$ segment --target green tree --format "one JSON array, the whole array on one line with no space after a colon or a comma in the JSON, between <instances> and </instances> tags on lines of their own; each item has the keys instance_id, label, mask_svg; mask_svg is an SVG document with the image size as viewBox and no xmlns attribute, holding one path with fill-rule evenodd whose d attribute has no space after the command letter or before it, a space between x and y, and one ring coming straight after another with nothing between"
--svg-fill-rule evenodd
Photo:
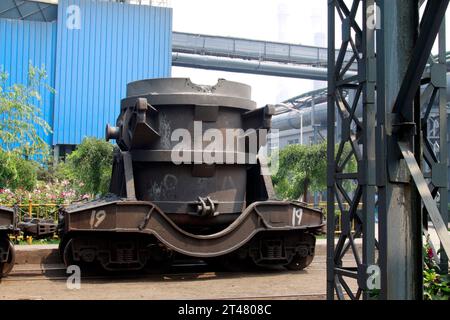
<instances>
[{"instance_id":1,"label":"green tree","mask_svg":"<svg viewBox=\"0 0 450 320\"><path fill-rule=\"evenodd\" d=\"M14 152L6 152L0 149L0 189L8 188L12 190L19 188L30 191L33 189L37 181L37 176L38 164L31 160L27 160Z\"/></svg>"},{"instance_id":2,"label":"green tree","mask_svg":"<svg viewBox=\"0 0 450 320\"><path fill-rule=\"evenodd\" d=\"M327 143L323 143L310 146L302 145L290 145L280 151L279 158L279 170L273 178L275 189L278 196L284 199L299 199L302 195L305 200L308 192L323 191L326 189L327 168ZM353 172L356 167L356 162L353 156L348 163L345 171L349 172ZM348 145L344 150L344 156L350 152L350 148Z\"/></svg>"},{"instance_id":3,"label":"green tree","mask_svg":"<svg viewBox=\"0 0 450 320\"><path fill-rule=\"evenodd\" d=\"M48 147L44 140L38 134L38 130L42 129L45 134L49 134L51 129L47 122L42 118L42 112L39 106L42 99L39 92L43 90L47 90L53 93L54 91L49 85L45 83L47 76L45 69L34 67L30 62L29 67L28 80L26 84L14 84L8 87L8 74L5 72L0 72L0 143L1 147L8 152L15 152L27 158L31 158L37 155L48 155Z\"/></svg>"},{"instance_id":4,"label":"green tree","mask_svg":"<svg viewBox=\"0 0 450 320\"><path fill-rule=\"evenodd\" d=\"M309 191L318 191L322 189L326 186L326 144L312 145L314 146L296 145L290 145L280 151L279 158L279 168L277 173L273 178L276 192L280 197L290 199L299 199L301 195L305 199Z\"/></svg>"},{"instance_id":5,"label":"green tree","mask_svg":"<svg viewBox=\"0 0 450 320\"><path fill-rule=\"evenodd\" d=\"M53 93L55 91L45 83L47 76L44 68L37 68L30 64L29 67L28 80L26 84L14 84L8 87L8 74L5 72L0 72L0 181L0 188L7 188L14 190L19 188L27 190L32 190L36 184L39 164L33 160L48 155L48 147L42 137L37 134L38 130L42 129L46 134L50 133L50 127L42 117L42 113L39 105L41 100L40 91L48 90Z\"/></svg>"},{"instance_id":6,"label":"green tree","mask_svg":"<svg viewBox=\"0 0 450 320\"><path fill-rule=\"evenodd\" d=\"M67 157L66 162L61 164L59 170L59 175L73 182L76 187L80 189L81 192L93 195L100 195L108 193L112 169L113 151L113 147L111 143L95 138L85 138L79 146Z\"/></svg>"}]
</instances>

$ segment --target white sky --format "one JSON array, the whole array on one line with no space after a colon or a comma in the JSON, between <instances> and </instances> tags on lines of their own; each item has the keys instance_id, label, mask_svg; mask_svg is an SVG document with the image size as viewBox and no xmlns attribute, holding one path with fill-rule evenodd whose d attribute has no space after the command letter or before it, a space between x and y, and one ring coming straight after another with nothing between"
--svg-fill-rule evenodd
<instances>
[{"instance_id":1,"label":"white sky","mask_svg":"<svg viewBox=\"0 0 450 320\"><path fill-rule=\"evenodd\" d=\"M323 0L234 0L172 0L171 5L173 9L173 31L239 37L252 39L288 42L309 45L314 45L315 33L326 33L326 25L327 2ZM276 103L310 90L314 88L314 81L298 79L245 74L176 67L172 67L172 77L190 77L195 83L206 84L214 84L218 78L243 82L252 86L252 98L260 106L270 103ZM322 86L327 85L323 81Z\"/></svg>"},{"instance_id":2,"label":"white sky","mask_svg":"<svg viewBox=\"0 0 450 320\"><path fill-rule=\"evenodd\" d=\"M171 0L170 3L173 9L173 31L228 36L262 40L288 42L309 45L317 45L315 38L322 34L322 46L326 46L327 20L327 0ZM325 87L327 83L307 80L235 73L187 68L172 67L172 77L189 77L195 82L202 84L214 84L218 78L243 82L252 86L252 96L259 106L271 103L276 103L319 87ZM447 13L446 36L448 45L450 45L450 9ZM438 53L435 47L432 53ZM340 26L336 25L338 31Z\"/></svg>"}]
</instances>

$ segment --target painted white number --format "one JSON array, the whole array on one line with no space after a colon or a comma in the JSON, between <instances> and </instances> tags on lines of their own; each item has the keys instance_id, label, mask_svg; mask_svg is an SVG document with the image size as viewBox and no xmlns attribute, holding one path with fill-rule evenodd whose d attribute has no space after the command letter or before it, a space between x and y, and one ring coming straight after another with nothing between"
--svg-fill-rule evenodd
<instances>
[{"instance_id":1,"label":"painted white number","mask_svg":"<svg viewBox=\"0 0 450 320\"><path fill-rule=\"evenodd\" d=\"M67 7L66 12L66 25L67 29L72 30L77 30L81 29L81 10L79 6L77 5L71 5Z\"/></svg>"},{"instance_id":2,"label":"painted white number","mask_svg":"<svg viewBox=\"0 0 450 320\"><path fill-rule=\"evenodd\" d=\"M377 265L369 265L367 268L367 273L369 276L366 283L368 289L370 290L379 289L381 288L380 281L380 267Z\"/></svg>"},{"instance_id":3,"label":"painted white number","mask_svg":"<svg viewBox=\"0 0 450 320\"><path fill-rule=\"evenodd\" d=\"M71 265L67 267L66 273L71 275L67 278L66 285L69 290L77 289L81 289L81 270L79 266L75 265Z\"/></svg>"},{"instance_id":4,"label":"painted white number","mask_svg":"<svg viewBox=\"0 0 450 320\"><path fill-rule=\"evenodd\" d=\"M91 229L96 228L98 228L101 223L105 220L106 216L106 212L103 210L98 211L93 210L91 214L90 223L90 225Z\"/></svg>"},{"instance_id":5,"label":"painted white number","mask_svg":"<svg viewBox=\"0 0 450 320\"><path fill-rule=\"evenodd\" d=\"M303 209L301 208L295 208L293 209L292 218L292 226L299 226L301 223L303 213Z\"/></svg>"}]
</instances>

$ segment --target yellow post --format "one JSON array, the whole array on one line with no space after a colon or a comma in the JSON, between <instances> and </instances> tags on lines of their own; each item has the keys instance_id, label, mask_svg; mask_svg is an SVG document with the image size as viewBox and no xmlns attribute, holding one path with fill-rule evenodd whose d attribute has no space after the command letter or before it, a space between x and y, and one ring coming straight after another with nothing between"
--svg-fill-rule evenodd
<instances>
[{"instance_id":1,"label":"yellow post","mask_svg":"<svg viewBox=\"0 0 450 320\"><path fill-rule=\"evenodd\" d=\"M26 241L28 245L32 245L33 238L31 237L33 236L27 236L27 237Z\"/></svg>"},{"instance_id":2,"label":"yellow post","mask_svg":"<svg viewBox=\"0 0 450 320\"><path fill-rule=\"evenodd\" d=\"M32 218L32 212L33 206L30 198L29 203L28 209L29 217Z\"/></svg>"}]
</instances>

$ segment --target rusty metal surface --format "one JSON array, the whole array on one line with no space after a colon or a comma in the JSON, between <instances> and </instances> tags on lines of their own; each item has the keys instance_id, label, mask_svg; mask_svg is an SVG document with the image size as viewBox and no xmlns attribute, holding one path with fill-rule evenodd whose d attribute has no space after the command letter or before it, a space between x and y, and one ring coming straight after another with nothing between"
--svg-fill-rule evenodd
<instances>
[{"instance_id":1,"label":"rusty metal surface","mask_svg":"<svg viewBox=\"0 0 450 320\"><path fill-rule=\"evenodd\" d=\"M37 239L41 239L51 237L55 234L57 226L53 219L47 219L26 217L22 217L21 221L19 221L19 217L17 213L18 208L14 207L15 208L0 206L0 232L2 231L6 234L12 234L20 231L24 233L24 236L31 236Z\"/></svg>"},{"instance_id":2,"label":"rusty metal surface","mask_svg":"<svg viewBox=\"0 0 450 320\"><path fill-rule=\"evenodd\" d=\"M67 232L87 232L91 231L106 232L143 233L152 234L168 247L182 254L199 257L212 257L222 255L237 249L246 243L258 232L267 231L319 230L323 227L322 215L320 211L307 208L301 205L288 202L276 201L256 202L251 205L231 224L221 231L213 234L203 235L189 233L178 226L152 202L120 200L114 200L109 202L104 201L74 208L67 208L67 214L65 218L68 226Z\"/></svg>"},{"instance_id":3,"label":"rusty metal surface","mask_svg":"<svg viewBox=\"0 0 450 320\"><path fill-rule=\"evenodd\" d=\"M14 228L15 223L15 219L14 210L11 208L0 206L0 230L11 230L11 232Z\"/></svg>"},{"instance_id":4,"label":"rusty metal surface","mask_svg":"<svg viewBox=\"0 0 450 320\"><path fill-rule=\"evenodd\" d=\"M23 232L25 237L27 236L31 236L36 239L51 238L56 233L57 225L54 220L50 219L28 218L25 217L22 221L17 224L18 228Z\"/></svg>"},{"instance_id":5,"label":"rusty metal surface","mask_svg":"<svg viewBox=\"0 0 450 320\"><path fill-rule=\"evenodd\" d=\"M13 245L7 236L8 235L4 232L0 232L0 278L4 277L10 273L14 266L15 262L16 253Z\"/></svg>"},{"instance_id":6,"label":"rusty metal surface","mask_svg":"<svg viewBox=\"0 0 450 320\"><path fill-rule=\"evenodd\" d=\"M127 94L128 98L122 100L122 108L115 127L107 126L107 139L115 139L121 151L115 154L115 176L122 174L123 178L115 177L111 189L113 193L133 199L151 201L158 205L165 213L194 214L199 213L198 206L204 206L202 198L212 202L215 214L231 214L241 212L246 206L247 166L251 160L245 147L245 142L236 141L236 149L228 150L224 146L216 151L216 155L222 155L223 162L230 154L233 159L231 163L205 163L203 159L197 160L209 142L197 140L196 134L204 135L209 129L218 129L225 138L227 129L245 130L270 128L270 122L273 111L271 107L256 109L255 103L250 100L250 86L220 79L215 86L209 86L193 84L189 79L176 78L174 79L158 79L137 81L128 84ZM189 136L190 147L186 147L183 152L189 153L191 162L179 164L173 162L173 151L179 144L179 138L173 139L172 134L176 129L183 129ZM237 162L240 153L247 156L244 163ZM239 142L242 150L237 148ZM119 173L122 169L124 174Z\"/></svg>"},{"instance_id":7,"label":"rusty metal surface","mask_svg":"<svg viewBox=\"0 0 450 320\"><path fill-rule=\"evenodd\" d=\"M169 163L161 163L157 166L149 166L145 167L145 164L137 164L134 168L139 168L140 174L135 176L135 183L144 187L137 191L137 198L146 201L152 201L166 212L175 213L190 213L195 214L197 211L198 197L209 197L216 202L216 210L221 213L236 213L241 212L245 207L245 198L246 180L245 167L236 165L234 166L218 165L214 167L215 174L207 179L201 176L194 176L193 173L195 165L175 166ZM226 186L218 190L217 186Z\"/></svg>"},{"instance_id":8,"label":"rusty metal surface","mask_svg":"<svg viewBox=\"0 0 450 320\"><path fill-rule=\"evenodd\" d=\"M311 209L302 204L275 200L271 178L268 174L267 166L259 153L260 147L266 144L266 136L274 110L273 106L256 109L255 103L250 100L250 86L220 79L215 86L195 85L188 79L155 79L129 83L127 92L128 97L122 100L120 113L115 127L106 126L106 138L116 140L118 146L115 150L110 190L111 194L102 199L62 208L59 232L62 237L60 251L66 265L83 262L90 263L99 262L105 270L136 270L153 263L160 264L176 255L180 255L209 259L221 259L225 264L235 260L241 263L248 258L258 265L278 265L294 270L301 270L310 264L314 256L315 234L321 233L324 225L322 212ZM214 158L209 160L204 157L204 152L214 138L203 138L211 130L226 140L214 147ZM174 152L183 155L178 163L174 157Z\"/></svg>"},{"instance_id":9,"label":"rusty metal surface","mask_svg":"<svg viewBox=\"0 0 450 320\"><path fill-rule=\"evenodd\" d=\"M184 78L163 78L161 79L149 79L132 82L127 85L127 98L122 100L122 108L130 104L134 104L135 97L142 97L147 98L152 105L197 105L231 107L242 109L252 110L256 108L256 103L250 100L251 90L250 86L241 83L219 79L216 85L211 86L195 84L190 79Z\"/></svg>"},{"instance_id":10,"label":"rusty metal surface","mask_svg":"<svg viewBox=\"0 0 450 320\"><path fill-rule=\"evenodd\" d=\"M10 240L8 235L16 231L16 211L12 208L0 206L0 279L8 274L9 274L13 267L15 262L15 252L14 247Z\"/></svg>"}]
</instances>

